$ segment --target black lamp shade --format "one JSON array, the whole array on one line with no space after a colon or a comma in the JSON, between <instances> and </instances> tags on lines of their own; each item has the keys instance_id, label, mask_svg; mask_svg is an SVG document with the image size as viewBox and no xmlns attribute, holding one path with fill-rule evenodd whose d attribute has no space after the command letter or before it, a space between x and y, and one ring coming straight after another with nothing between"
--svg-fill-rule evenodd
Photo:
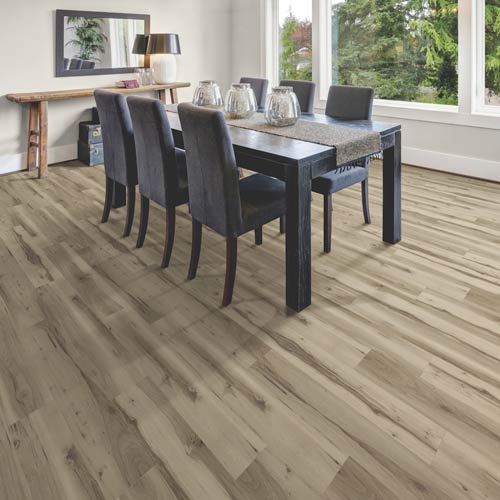
<instances>
[{"instance_id":1,"label":"black lamp shade","mask_svg":"<svg viewBox=\"0 0 500 500\"><path fill-rule=\"evenodd\" d=\"M175 34L163 33L165 34L150 34L149 37L146 54L181 54L179 39L179 35Z\"/></svg>"},{"instance_id":2,"label":"black lamp shade","mask_svg":"<svg viewBox=\"0 0 500 500\"><path fill-rule=\"evenodd\" d=\"M139 34L137 34L135 38L135 39L132 51L133 54L145 55L147 50L148 42L149 35Z\"/></svg>"}]
</instances>

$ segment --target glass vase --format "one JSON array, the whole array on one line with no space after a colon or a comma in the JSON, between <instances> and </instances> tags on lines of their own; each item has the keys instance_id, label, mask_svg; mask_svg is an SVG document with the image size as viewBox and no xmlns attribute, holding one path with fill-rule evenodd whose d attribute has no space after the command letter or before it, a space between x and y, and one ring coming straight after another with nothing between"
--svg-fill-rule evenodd
<instances>
[{"instance_id":1,"label":"glass vase","mask_svg":"<svg viewBox=\"0 0 500 500\"><path fill-rule=\"evenodd\" d=\"M295 125L301 115L300 106L296 95L293 91L292 87L279 86L272 89L272 93L268 97L266 102L265 119L271 126L282 127Z\"/></svg>"},{"instance_id":2,"label":"glass vase","mask_svg":"<svg viewBox=\"0 0 500 500\"><path fill-rule=\"evenodd\" d=\"M223 100L219 85L215 81L211 80L201 81L198 86L195 92L193 99L193 104L199 106L204 107L217 108L215 109L223 108L224 104L224 100Z\"/></svg>"},{"instance_id":3,"label":"glass vase","mask_svg":"<svg viewBox=\"0 0 500 500\"><path fill-rule=\"evenodd\" d=\"M257 110L257 103L254 91L248 83L234 83L231 87L226 96L225 110L226 118L231 119L241 119L250 118Z\"/></svg>"}]
</instances>

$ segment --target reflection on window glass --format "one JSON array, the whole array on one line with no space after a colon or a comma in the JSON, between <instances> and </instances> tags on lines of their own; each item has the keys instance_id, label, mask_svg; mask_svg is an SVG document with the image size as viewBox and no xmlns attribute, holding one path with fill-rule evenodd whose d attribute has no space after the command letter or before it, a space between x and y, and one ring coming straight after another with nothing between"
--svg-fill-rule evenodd
<instances>
[{"instance_id":1,"label":"reflection on window glass","mask_svg":"<svg viewBox=\"0 0 500 500\"><path fill-rule=\"evenodd\" d=\"M485 0L485 21L484 19L485 38L485 104L490 105L500 105L500 0Z\"/></svg>"},{"instance_id":2,"label":"reflection on window glass","mask_svg":"<svg viewBox=\"0 0 500 500\"><path fill-rule=\"evenodd\" d=\"M375 88L376 97L382 99L456 105L458 101L458 0L332 0L332 78L334 83L371 86ZM500 5L500 0L492 2Z\"/></svg>"},{"instance_id":3,"label":"reflection on window glass","mask_svg":"<svg viewBox=\"0 0 500 500\"><path fill-rule=\"evenodd\" d=\"M312 0L279 0L279 7L280 39L280 79L307 80L312 80Z\"/></svg>"}]
</instances>

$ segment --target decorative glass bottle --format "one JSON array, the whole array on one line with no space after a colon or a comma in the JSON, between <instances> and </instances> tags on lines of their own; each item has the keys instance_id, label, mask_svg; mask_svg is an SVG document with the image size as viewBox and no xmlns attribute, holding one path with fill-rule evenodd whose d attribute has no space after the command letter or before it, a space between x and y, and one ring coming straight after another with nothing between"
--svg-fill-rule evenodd
<instances>
[{"instance_id":1,"label":"decorative glass bottle","mask_svg":"<svg viewBox=\"0 0 500 500\"><path fill-rule=\"evenodd\" d=\"M301 114L300 106L296 95L293 91L293 87L278 86L273 88L271 93L268 97L266 102L265 117L268 123L273 126L279 127L292 126L297 122Z\"/></svg>"},{"instance_id":2,"label":"decorative glass bottle","mask_svg":"<svg viewBox=\"0 0 500 500\"><path fill-rule=\"evenodd\" d=\"M222 97L219 85L214 81L212 80L200 81L193 98L193 104L204 107L218 108L222 108L224 105L224 101Z\"/></svg>"},{"instance_id":3,"label":"decorative glass bottle","mask_svg":"<svg viewBox=\"0 0 500 500\"><path fill-rule=\"evenodd\" d=\"M248 83L233 83L226 97L225 109L226 117L229 119L241 119L250 118L257 110L257 103L254 91Z\"/></svg>"}]
</instances>

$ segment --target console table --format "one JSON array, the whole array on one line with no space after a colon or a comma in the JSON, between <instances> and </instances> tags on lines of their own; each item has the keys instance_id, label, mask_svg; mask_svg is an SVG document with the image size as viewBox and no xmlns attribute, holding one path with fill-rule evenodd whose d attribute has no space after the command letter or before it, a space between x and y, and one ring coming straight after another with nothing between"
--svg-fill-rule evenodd
<instances>
[{"instance_id":1,"label":"console table","mask_svg":"<svg viewBox=\"0 0 500 500\"><path fill-rule=\"evenodd\" d=\"M10 101L18 103L29 103L29 119L27 165L27 170L33 170L38 169L38 177L41 178L47 177L48 173L47 152L48 148L47 144L48 134L48 101L65 100L69 99L93 96L95 90L102 87L95 88L23 93L9 94L6 96ZM143 86L135 89L130 89L115 87L110 87L105 89L127 94L152 91L158 92L159 97L166 105L166 92L169 91L172 104L178 102L177 93L177 89L189 87L191 83L183 82L176 82L168 84Z\"/></svg>"}]
</instances>

